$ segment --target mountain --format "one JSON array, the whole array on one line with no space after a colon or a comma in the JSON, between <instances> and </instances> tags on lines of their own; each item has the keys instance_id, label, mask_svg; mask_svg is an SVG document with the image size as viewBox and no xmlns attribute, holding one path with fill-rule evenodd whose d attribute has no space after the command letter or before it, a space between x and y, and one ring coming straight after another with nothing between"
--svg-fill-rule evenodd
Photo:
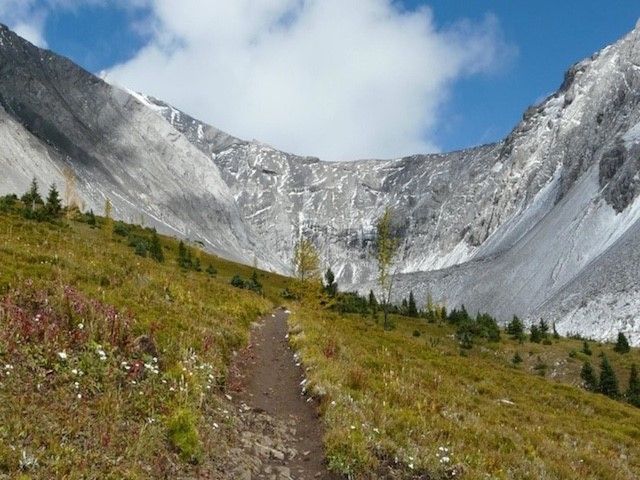
<instances>
[{"instance_id":1,"label":"mountain","mask_svg":"<svg viewBox=\"0 0 640 480\"><path fill-rule=\"evenodd\" d=\"M570 68L559 90L541 103L528 109L510 135L501 142L447 154L419 155L398 159L332 163L288 154L258 142L240 140L195 119L160 100L112 87L55 54L37 49L3 27L0 36L0 137L6 146L0 153L0 166L8 173L0 184L0 192L23 191L34 174L45 184L62 181L61 168L71 167L78 177L80 194L88 207L99 209L107 196L114 202L116 215L130 220L140 216L163 231L202 242L210 250L228 258L251 263L255 259L261 267L288 273L294 241L301 232L315 240L325 264L331 265L343 287L367 291L375 286L375 222L386 206L393 206L402 243L398 264L396 299L406 296L411 289L424 300L427 294L450 307L465 305L469 311L487 311L506 321L513 313L533 321L541 316L556 323L560 333L577 333L604 340L623 330L634 344L640 344L640 267L640 200L640 24L623 39Z\"/></svg>"}]
</instances>

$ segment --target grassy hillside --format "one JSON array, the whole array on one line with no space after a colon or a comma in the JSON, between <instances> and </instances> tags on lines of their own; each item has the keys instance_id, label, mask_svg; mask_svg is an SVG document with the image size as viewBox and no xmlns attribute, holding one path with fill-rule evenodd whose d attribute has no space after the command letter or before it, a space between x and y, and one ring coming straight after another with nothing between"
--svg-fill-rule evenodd
<instances>
[{"instance_id":1,"label":"grassy hillside","mask_svg":"<svg viewBox=\"0 0 640 480\"><path fill-rule=\"evenodd\" d=\"M105 226L100 218L94 228L83 221L59 220L54 223L26 219L15 213L0 213L0 478L69 478L181 478L195 475L216 478L216 461L227 447L217 428L233 421L218 407L229 362L233 352L245 344L251 322L275 305L286 280L260 271L258 278L264 286L264 295L230 286L230 279L237 274L250 279L252 270L191 249L192 261L197 257L202 271L178 266L178 242L160 237L164 263L134 254L140 239L151 239L151 230L123 225Z\"/></svg>"},{"instance_id":2,"label":"grassy hillside","mask_svg":"<svg viewBox=\"0 0 640 480\"><path fill-rule=\"evenodd\" d=\"M579 374L582 364L582 341L566 339L554 340L548 345L516 342L503 335L499 343L479 342L470 350L462 351L450 325L395 316L396 329L387 332L370 319L357 315L342 315L319 309L303 309L292 318L292 341L299 350L308 370L308 388L320 395L328 429L326 440L330 464L337 470L361 479L392 471L398 478L611 479L632 479L640 477L640 409L580 388ZM613 352L612 345L592 345L592 362L597 366L599 353L604 352L616 368L622 389L626 388L630 363L640 364L640 353L636 350L623 355ZM517 350L524 361L516 368L511 361Z\"/></svg>"}]
</instances>

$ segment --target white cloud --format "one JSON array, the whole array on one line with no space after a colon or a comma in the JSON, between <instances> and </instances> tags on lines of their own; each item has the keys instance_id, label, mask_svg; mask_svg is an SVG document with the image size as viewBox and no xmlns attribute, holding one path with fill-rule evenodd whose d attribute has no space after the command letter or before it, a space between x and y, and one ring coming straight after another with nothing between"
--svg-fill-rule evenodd
<instances>
[{"instance_id":1,"label":"white cloud","mask_svg":"<svg viewBox=\"0 0 640 480\"><path fill-rule=\"evenodd\" d=\"M43 29L41 24L37 23L33 23L31 24L22 22L17 24L12 27L15 33L37 46L43 48L47 48L47 42L43 35Z\"/></svg>"},{"instance_id":2,"label":"white cloud","mask_svg":"<svg viewBox=\"0 0 640 480\"><path fill-rule=\"evenodd\" d=\"M444 29L437 27L429 8L403 12L392 0L182 0L149 0L156 19L153 40L131 60L112 69L107 76L111 81L158 97L211 124L243 138L256 138L288 151L319 156L331 160L394 156L437 150L437 140L433 136L441 108L449 96L454 82L462 76L493 71L512 51L502 40L496 17L488 16L479 22L463 21Z\"/></svg>"},{"instance_id":3,"label":"white cloud","mask_svg":"<svg viewBox=\"0 0 640 480\"><path fill-rule=\"evenodd\" d=\"M491 14L480 21L463 20L444 28L438 27L429 8L403 11L396 0L180 0L0 0L0 19L10 16L22 35L37 44L45 45L40 18L57 8L73 9L88 3L121 8L147 8L152 13L147 22L131 25L152 40L129 61L109 69L109 81L161 98L195 116L238 137L261 140L287 151L318 156L329 160L396 156L439 150L435 130L441 120L441 111L457 80L465 76L490 73L501 67L514 51L502 39L499 23Z\"/></svg>"}]
</instances>

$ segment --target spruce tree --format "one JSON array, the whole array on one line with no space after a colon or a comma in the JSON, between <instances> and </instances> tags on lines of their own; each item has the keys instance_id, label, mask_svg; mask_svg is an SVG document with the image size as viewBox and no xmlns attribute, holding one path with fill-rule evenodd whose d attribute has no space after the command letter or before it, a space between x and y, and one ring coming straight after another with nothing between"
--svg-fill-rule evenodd
<instances>
[{"instance_id":1,"label":"spruce tree","mask_svg":"<svg viewBox=\"0 0 640 480\"><path fill-rule=\"evenodd\" d=\"M411 317L416 317L418 316L418 312L416 304L414 295L412 291L410 291L407 310L407 315Z\"/></svg>"},{"instance_id":2,"label":"spruce tree","mask_svg":"<svg viewBox=\"0 0 640 480\"><path fill-rule=\"evenodd\" d=\"M368 300L369 309L374 316L377 312L378 307L378 303L375 295L373 291L374 290L370 290L369 295L369 302Z\"/></svg>"},{"instance_id":3,"label":"spruce tree","mask_svg":"<svg viewBox=\"0 0 640 480\"><path fill-rule=\"evenodd\" d=\"M62 206L61 202L60 197L55 184L52 184L49 191L45 207L45 210L49 218L55 218L60 216L62 212Z\"/></svg>"},{"instance_id":4,"label":"spruce tree","mask_svg":"<svg viewBox=\"0 0 640 480\"><path fill-rule=\"evenodd\" d=\"M598 388L598 392L613 398L619 397L619 387L618 380L615 373L606 356L603 355L601 363L601 367L600 380Z\"/></svg>"},{"instance_id":5,"label":"spruce tree","mask_svg":"<svg viewBox=\"0 0 640 480\"><path fill-rule=\"evenodd\" d=\"M519 353L519 352L516 351L512 359L512 363L515 367L516 366L524 361L523 360Z\"/></svg>"},{"instance_id":6,"label":"spruce tree","mask_svg":"<svg viewBox=\"0 0 640 480\"><path fill-rule=\"evenodd\" d=\"M179 266L185 269L190 269L192 265L190 253L188 249L185 245L183 241L180 241L178 248L178 262Z\"/></svg>"},{"instance_id":7,"label":"spruce tree","mask_svg":"<svg viewBox=\"0 0 640 480\"><path fill-rule=\"evenodd\" d=\"M96 218L94 213L93 210L89 210L91 211L87 214L87 224L91 226L91 228L95 228L96 226Z\"/></svg>"},{"instance_id":8,"label":"spruce tree","mask_svg":"<svg viewBox=\"0 0 640 480\"><path fill-rule=\"evenodd\" d=\"M628 402L636 407L640 407L640 378L638 374L638 370L635 363L631 365L631 370L629 380L629 385L625 396Z\"/></svg>"},{"instance_id":9,"label":"spruce tree","mask_svg":"<svg viewBox=\"0 0 640 480\"><path fill-rule=\"evenodd\" d=\"M29 190L21 197L21 201L24 203L27 208L31 209L35 209L36 205L41 205L44 203L41 196L39 192L39 187L37 181L35 177L33 177Z\"/></svg>"},{"instance_id":10,"label":"spruce tree","mask_svg":"<svg viewBox=\"0 0 640 480\"><path fill-rule=\"evenodd\" d=\"M338 287L337 283L335 281L335 276L333 272L330 267L329 267L325 273L325 291L330 297L334 297L336 295Z\"/></svg>"},{"instance_id":11,"label":"spruce tree","mask_svg":"<svg viewBox=\"0 0 640 480\"><path fill-rule=\"evenodd\" d=\"M542 339L546 339L548 337L549 327L548 323L544 320L540 318L539 324L539 328Z\"/></svg>"},{"instance_id":12,"label":"spruce tree","mask_svg":"<svg viewBox=\"0 0 640 480\"><path fill-rule=\"evenodd\" d=\"M627 353L630 351L630 346L626 337L623 332L619 332L616 344L614 348L614 352L615 351L622 354Z\"/></svg>"},{"instance_id":13,"label":"spruce tree","mask_svg":"<svg viewBox=\"0 0 640 480\"><path fill-rule=\"evenodd\" d=\"M514 314L513 319L512 319L507 326L507 333L513 337L511 338L518 340L522 340L524 333L524 325L522 321Z\"/></svg>"},{"instance_id":14,"label":"spruce tree","mask_svg":"<svg viewBox=\"0 0 640 480\"><path fill-rule=\"evenodd\" d=\"M553 338L556 339L560 339L560 335L557 330L555 322L553 324Z\"/></svg>"},{"instance_id":15,"label":"spruce tree","mask_svg":"<svg viewBox=\"0 0 640 480\"><path fill-rule=\"evenodd\" d=\"M586 340L584 341L583 342L582 353L584 353L586 355L590 356L592 355L592 351L588 342Z\"/></svg>"},{"instance_id":16,"label":"spruce tree","mask_svg":"<svg viewBox=\"0 0 640 480\"><path fill-rule=\"evenodd\" d=\"M158 236L155 230L152 235L151 242L149 248L149 253L151 257L158 262L161 263L164 261L164 253Z\"/></svg>"},{"instance_id":17,"label":"spruce tree","mask_svg":"<svg viewBox=\"0 0 640 480\"><path fill-rule=\"evenodd\" d=\"M598 388L598 380L595 372L590 362L586 361L583 365L580 376L584 383L585 388L590 391L596 391Z\"/></svg>"},{"instance_id":18,"label":"spruce tree","mask_svg":"<svg viewBox=\"0 0 640 480\"><path fill-rule=\"evenodd\" d=\"M533 343L540 343L543 339L543 335L538 325L533 324L530 328L530 341Z\"/></svg>"}]
</instances>

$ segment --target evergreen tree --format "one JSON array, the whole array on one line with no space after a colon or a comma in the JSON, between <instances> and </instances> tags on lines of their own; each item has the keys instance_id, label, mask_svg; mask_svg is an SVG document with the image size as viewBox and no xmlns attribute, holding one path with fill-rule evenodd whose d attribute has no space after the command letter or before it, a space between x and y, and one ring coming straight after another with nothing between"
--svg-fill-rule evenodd
<instances>
[{"instance_id":1,"label":"evergreen tree","mask_svg":"<svg viewBox=\"0 0 640 480\"><path fill-rule=\"evenodd\" d=\"M401 310L400 310L402 315L408 315L408 306L407 299L405 298L403 298L401 305Z\"/></svg>"},{"instance_id":2,"label":"evergreen tree","mask_svg":"<svg viewBox=\"0 0 640 480\"><path fill-rule=\"evenodd\" d=\"M588 342L586 340L584 341L583 342L582 353L584 353L586 355L590 356L592 355L592 351Z\"/></svg>"},{"instance_id":3,"label":"evergreen tree","mask_svg":"<svg viewBox=\"0 0 640 480\"><path fill-rule=\"evenodd\" d=\"M516 366L524 361L523 360L519 353L519 352L516 351L512 359L512 363L515 367Z\"/></svg>"},{"instance_id":4,"label":"evergreen tree","mask_svg":"<svg viewBox=\"0 0 640 480\"><path fill-rule=\"evenodd\" d=\"M60 197L55 184L52 184L49 191L45 207L45 211L50 218L56 218L60 216L62 212L62 207Z\"/></svg>"},{"instance_id":5,"label":"evergreen tree","mask_svg":"<svg viewBox=\"0 0 640 480\"><path fill-rule=\"evenodd\" d=\"M158 262L161 263L164 261L164 253L158 235L154 229L152 236L151 241L149 248L149 253L151 257Z\"/></svg>"},{"instance_id":6,"label":"evergreen tree","mask_svg":"<svg viewBox=\"0 0 640 480\"><path fill-rule=\"evenodd\" d=\"M407 315L411 317L418 317L418 312L416 304L414 295L412 291L410 291L407 309Z\"/></svg>"},{"instance_id":7,"label":"evergreen tree","mask_svg":"<svg viewBox=\"0 0 640 480\"><path fill-rule=\"evenodd\" d=\"M254 268L252 272L252 275L251 280L249 284L249 289L250 289L256 292L261 292L262 290L262 285L259 281L258 277L258 273L256 269Z\"/></svg>"},{"instance_id":8,"label":"evergreen tree","mask_svg":"<svg viewBox=\"0 0 640 480\"><path fill-rule=\"evenodd\" d=\"M36 178L34 177L31 182L29 190L21 197L21 200L25 205L28 209L34 210L37 207L35 206L44 204L41 196L39 192L39 187Z\"/></svg>"},{"instance_id":9,"label":"evergreen tree","mask_svg":"<svg viewBox=\"0 0 640 480\"><path fill-rule=\"evenodd\" d=\"M590 391L597 391L599 383L595 372L590 362L586 361L588 362L584 362L580 375L583 382L585 388Z\"/></svg>"},{"instance_id":10,"label":"evergreen tree","mask_svg":"<svg viewBox=\"0 0 640 480\"><path fill-rule=\"evenodd\" d=\"M183 241L180 241L178 248L178 263L180 267L186 269L191 269L192 265L191 255L189 250L186 246Z\"/></svg>"},{"instance_id":11,"label":"evergreen tree","mask_svg":"<svg viewBox=\"0 0 640 480\"><path fill-rule=\"evenodd\" d=\"M539 325L539 329L543 339L546 339L548 335L549 330L549 326L547 322L545 320L541 319L540 320Z\"/></svg>"},{"instance_id":12,"label":"evergreen tree","mask_svg":"<svg viewBox=\"0 0 640 480\"><path fill-rule=\"evenodd\" d=\"M606 356L602 356L601 367L600 380L598 388L599 393L601 393L610 397L615 398L619 396L619 386L617 377Z\"/></svg>"},{"instance_id":13,"label":"evergreen tree","mask_svg":"<svg viewBox=\"0 0 640 480\"><path fill-rule=\"evenodd\" d=\"M636 407L640 407L640 378L638 374L638 370L635 363L631 365L631 370L629 380L629 385L625 396L628 402Z\"/></svg>"},{"instance_id":14,"label":"evergreen tree","mask_svg":"<svg viewBox=\"0 0 640 480\"><path fill-rule=\"evenodd\" d=\"M616 344L614 348L614 352L615 351L622 354L627 353L630 351L630 346L626 337L623 332L619 332Z\"/></svg>"},{"instance_id":15,"label":"evergreen tree","mask_svg":"<svg viewBox=\"0 0 640 480\"><path fill-rule=\"evenodd\" d=\"M197 272L201 272L202 270L200 260L198 256L196 256L191 260L191 253L189 250L189 258L190 258L193 270L194 270Z\"/></svg>"},{"instance_id":16,"label":"evergreen tree","mask_svg":"<svg viewBox=\"0 0 640 480\"><path fill-rule=\"evenodd\" d=\"M378 303L375 295L373 291L374 290L370 290L369 295L368 304L370 312L374 315L377 313L378 305Z\"/></svg>"},{"instance_id":17,"label":"evergreen tree","mask_svg":"<svg viewBox=\"0 0 640 480\"><path fill-rule=\"evenodd\" d=\"M473 346L473 337L471 333L467 331L462 331L457 334L458 339L460 343L460 347L467 350L472 348Z\"/></svg>"},{"instance_id":18,"label":"evergreen tree","mask_svg":"<svg viewBox=\"0 0 640 480\"><path fill-rule=\"evenodd\" d=\"M534 343L540 343L543 339L543 335L538 325L533 324L530 328L530 341Z\"/></svg>"},{"instance_id":19,"label":"evergreen tree","mask_svg":"<svg viewBox=\"0 0 640 480\"><path fill-rule=\"evenodd\" d=\"M96 224L96 218L94 213L91 209L87 215L87 224L91 226L93 228L95 228Z\"/></svg>"},{"instance_id":20,"label":"evergreen tree","mask_svg":"<svg viewBox=\"0 0 640 480\"><path fill-rule=\"evenodd\" d=\"M522 340L524 336L524 325L522 321L514 314L513 319L512 319L507 326L507 333L513 337L511 338L518 340Z\"/></svg>"},{"instance_id":21,"label":"evergreen tree","mask_svg":"<svg viewBox=\"0 0 640 480\"><path fill-rule=\"evenodd\" d=\"M338 285L335 281L335 276L333 272L330 267L329 267L325 273L325 291L330 297L334 297L336 294L338 289Z\"/></svg>"},{"instance_id":22,"label":"evergreen tree","mask_svg":"<svg viewBox=\"0 0 640 480\"><path fill-rule=\"evenodd\" d=\"M210 263L206 270L206 272L208 275L213 277L214 276L217 274L217 271Z\"/></svg>"}]
</instances>

